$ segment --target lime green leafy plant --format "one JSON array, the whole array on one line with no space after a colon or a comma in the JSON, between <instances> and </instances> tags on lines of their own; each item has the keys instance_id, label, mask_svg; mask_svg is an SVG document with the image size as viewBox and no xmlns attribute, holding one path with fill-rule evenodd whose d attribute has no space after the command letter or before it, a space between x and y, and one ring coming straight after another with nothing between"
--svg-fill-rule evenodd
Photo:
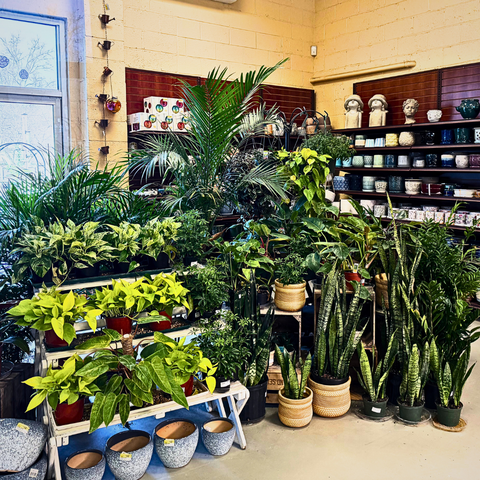
<instances>
[{"instance_id":1,"label":"lime green leafy plant","mask_svg":"<svg viewBox=\"0 0 480 480\"><path fill-rule=\"evenodd\" d=\"M160 255L162 253L166 253L172 261L177 251L173 244L176 239L177 239L179 227L182 226L180 222L176 221L172 218L166 218L161 221L157 218L156 218L149 221L141 230L140 238L141 246L140 253L151 257L156 260Z\"/></svg>"},{"instance_id":2,"label":"lime green leafy plant","mask_svg":"<svg viewBox=\"0 0 480 480\"><path fill-rule=\"evenodd\" d=\"M139 253L140 247L140 237L142 233L141 225L135 224L131 224L127 222L122 222L119 226L109 225L109 226L113 233L109 234L109 243L114 249L114 256L121 263L129 263L129 272L138 267L138 263L133 260L133 257Z\"/></svg>"}]
</instances>

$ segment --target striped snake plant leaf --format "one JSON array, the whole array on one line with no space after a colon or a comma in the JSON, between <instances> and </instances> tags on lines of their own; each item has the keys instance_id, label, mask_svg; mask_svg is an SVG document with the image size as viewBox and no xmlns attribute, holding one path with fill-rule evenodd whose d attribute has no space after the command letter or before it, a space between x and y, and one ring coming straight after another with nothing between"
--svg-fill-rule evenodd
<instances>
[{"instance_id":1,"label":"striped snake plant leaf","mask_svg":"<svg viewBox=\"0 0 480 480\"><path fill-rule=\"evenodd\" d=\"M413 344L412 351L408 363L408 369L407 392L407 403L412 407L417 396L417 392L419 381L419 353L418 348L416 344Z\"/></svg>"},{"instance_id":2,"label":"striped snake plant leaf","mask_svg":"<svg viewBox=\"0 0 480 480\"><path fill-rule=\"evenodd\" d=\"M476 363L472 365L471 365L469 369L463 378L463 379L459 384L458 388L454 391L454 396L453 398L455 406L459 406L460 401L464 386L472 371Z\"/></svg>"},{"instance_id":3,"label":"striped snake plant leaf","mask_svg":"<svg viewBox=\"0 0 480 480\"><path fill-rule=\"evenodd\" d=\"M348 370L353 354L354 353L366 327L367 322L360 331L353 330L350 336L347 344L340 358L337 370L336 378L346 378L348 374Z\"/></svg>"},{"instance_id":4,"label":"striped snake plant leaf","mask_svg":"<svg viewBox=\"0 0 480 480\"><path fill-rule=\"evenodd\" d=\"M347 296L346 279L344 274L340 276L340 280L339 280L341 284L340 287L342 297L341 299L342 317L345 319L347 316L347 299L346 301Z\"/></svg>"},{"instance_id":5,"label":"striped snake plant leaf","mask_svg":"<svg viewBox=\"0 0 480 480\"><path fill-rule=\"evenodd\" d=\"M288 363L289 381L290 398L297 399L302 398L304 392L300 392L298 379L297 374L294 363L290 357L287 352Z\"/></svg>"},{"instance_id":6,"label":"striped snake plant leaf","mask_svg":"<svg viewBox=\"0 0 480 480\"><path fill-rule=\"evenodd\" d=\"M307 380L311 370L312 360L310 353L309 353L305 360L305 361L302 365L301 372L300 393L300 397L301 399L304 391L307 383Z\"/></svg>"},{"instance_id":7,"label":"striped snake plant leaf","mask_svg":"<svg viewBox=\"0 0 480 480\"><path fill-rule=\"evenodd\" d=\"M452 376L450 366L448 362L447 363L446 361L445 366L443 373L442 384L442 390L441 394L443 398L442 399L443 403L444 401L444 406L448 407L451 392L452 390Z\"/></svg>"},{"instance_id":8,"label":"striped snake plant leaf","mask_svg":"<svg viewBox=\"0 0 480 480\"><path fill-rule=\"evenodd\" d=\"M402 379L401 383L399 387L399 392L400 400L403 402L407 401L406 400L407 391L408 379L408 363L404 363L403 365L402 372Z\"/></svg>"},{"instance_id":9,"label":"striped snake plant leaf","mask_svg":"<svg viewBox=\"0 0 480 480\"><path fill-rule=\"evenodd\" d=\"M317 371L320 376L325 373L326 357L327 344L325 332L321 332L316 353Z\"/></svg>"},{"instance_id":10,"label":"striped snake plant leaf","mask_svg":"<svg viewBox=\"0 0 480 480\"><path fill-rule=\"evenodd\" d=\"M288 368L286 359L284 355L278 346L279 345L275 345L275 357L276 361L280 367L284 384L284 390L286 398L290 398L290 384L288 380Z\"/></svg>"},{"instance_id":11,"label":"striped snake plant leaf","mask_svg":"<svg viewBox=\"0 0 480 480\"><path fill-rule=\"evenodd\" d=\"M420 368L420 390L423 390L428 379L428 376L430 372L430 348L428 342L426 341L422 351L421 357Z\"/></svg>"},{"instance_id":12,"label":"striped snake plant leaf","mask_svg":"<svg viewBox=\"0 0 480 480\"><path fill-rule=\"evenodd\" d=\"M362 343L361 342L358 344L358 348L360 359L360 368L361 370L366 392L369 396L372 402L376 401L376 396L374 388L369 359Z\"/></svg>"},{"instance_id":13,"label":"striped snake plant leaf","mask_svg":"<svg viewBox=\"0 0 480 480\"><path fill-rule=\"evenodd\" d=\"M329 325L328 340L328 352L329 356L328 360L329 360L330 367L332 371L336 368L337 364L334 361L334 355L336 343L336 329L337 325L335 321L334 322L332 318Z\"/></svg>"},{"instance_id":14,"label":"striped snake plant leaf","mask_svg":"<svg viewBox=\"0 0 480 480\"><path fill-rule=\"evenodd\" d=\"M352 327L358 320L361 314L361 312L364 302L360 302L361 298L360 297L360 288L357 288L354 294L350 304L345 323L346 334L347 336L350 334Z\"/></svg>"},{"instance_id":15,"label":"striped snake plant leaf","mask_svg":"<svg viewBox=\"0 0 480 480\"><path fill-rule=\"evenodd\" d=\"M375 389L377 389L380 379L383 373L383 365L384 359L381 359L378 364L375 370L373 377L373 384ZM372 356L372 358L375 358L375 354L373 351ZM362 342L358 343L361 344Z\"/></svg>"},{"instance_id":16,"label":"striped snake plant leaf","mask_svg":"<svg viewBox=\"0 0 480 480\"><path fill-rule=\"evenodd\" d=\"M342 307L343 309L342 303L340 300L340 292L338 283L337 282L336 295L337 299L336 310L336 314L335 316L337 324L337 356L336 361L338 361L338 350L341 350L343 347L344 339L343 334L344 336L344 324L343 322L345 317L343 316Z\"/></svg>"}]
</instances>

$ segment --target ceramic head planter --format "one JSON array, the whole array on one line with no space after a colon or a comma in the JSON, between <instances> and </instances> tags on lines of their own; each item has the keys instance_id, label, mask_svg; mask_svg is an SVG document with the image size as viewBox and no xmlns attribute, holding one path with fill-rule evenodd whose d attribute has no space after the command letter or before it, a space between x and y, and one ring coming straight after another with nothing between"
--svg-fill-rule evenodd
<instances>
[{"instance_id":1,"label":"ceramic head planter","mask_svg":"<svg viewBox=\"0 0 480 480\"><path fill-rule=\"evenodd\" d=\"M384 95L380 94L376 94L369 99L368 105L371 111L370 110L369 127L386 126L386 115L388 112L388 104Z\"/></svg>"},{"instance_id":2,"label":"ceramic head planter","mask_svg":"<svg viewBox=\"0 0 480 480\"><path fill-rule=\"evenodd\" d=\"M414 118L414 117L418 110L419 106L419 104L417 100L413 99L408 99L404 101L403 106L403 111L405 115L405 124L412 124L417 122Z\"/></svg>"},{"instance_id":3,"label":"ceramic head planter","mask_svg":"<svg viewBox=\"0 0 480 480\"><path fill-rule=\"evenodd\" d=\"M354 94L347 97L344 103L345 113L345 128L361 128L362 115L364 106L364 104L362 100L359 95Z\"/></svg>"}]
</instances>

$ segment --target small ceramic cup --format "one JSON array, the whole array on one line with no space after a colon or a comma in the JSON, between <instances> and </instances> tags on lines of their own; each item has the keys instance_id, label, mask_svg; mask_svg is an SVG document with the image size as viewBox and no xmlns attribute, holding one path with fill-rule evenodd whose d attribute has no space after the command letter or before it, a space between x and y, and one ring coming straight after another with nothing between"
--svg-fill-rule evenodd
<instances>
[{"instance_id":1,"label":"small ceramic cup","mask_svg":"<svg viewBox=\"0 0 480 480\"><path fill-rule=\"evenodd\" d=\"M438 211L440 212L435 212L435 215L434 219L436 223L444 224L445 220L445 214L446 213Z\"/></svg>"},{"instance_id":2,"label":"small ceramic cup","mask_svg":"<svg viewBox=\"0 0 480 480\"><path fill-rule=\"evenodd\" d=\"M398 134L394 133L388 133L390 134L386 134L385 145L387 147L394 147L398 146Z\"/></svg>"},{"instance_id":3,"label":"small ceramic cup","mask_svg":"<svg viewBox=\"0 0 480 480\"><path fill-rule=\"evenodd\" d=\"M470 213L466 215L465 222L465 226L473 226L473 224L476 220L476 218L475 214L471 213Z\"/></svg>"},{"instance_id":4,"label":"small ceramic cup","mask_svg":"<svg viewBox=\"0 0 480 480\"><path fill-rule=\"evenodd\" d=\"M377 147L384 147L385 145L385 138L381 137L382 138L376 138L375 141L374 146Z\"/></svg>"},{"instance_id":5,"label":"small ceramic cup","mask_svg":"<svg viewBox=\"0 0 480 480\"><path fill-rule=\"evenodd\" d=\"M426 212L422 210L417 210L416 213L416 220L419 221L423 221L425 220Z\"/></svg>"},{"instance_id":6,"label":"small ceramic cup","mask_svg":"<svg viewBox=\"0 0 480 480\"><path fill-rule=\"evenodd\" d=\"M373 139L366 139L365 143L365 147L371 148L375 146L375 140Z\"/></svg>"},{"instance_id":7,"label":"small ceramic cup","mask_svg":"<svg viewBox=\"0 0 480 480\"><path fill-rule=\"evenodd\" d=\"M429 121L429 122L434 123L439 122L442 116L442 110L433 109L435 110L431 110L427 111L427 117Z\"/></svg>"},{"instance_id":8,"label":"small ceramic cup","mask_svg":"<svg viewBox=\"0 0 480 480\"><path fill-rule=\"evenodd\" d=\"M350 158L343 159L342 162L342 166L345 167L352 167L353 157L348 157Z\"/></svg>"},{"instance_id":9,"label":"small ceramic cup","mask_svg":"<svg viewBox=\"0 0 480 480\"><path fill-rule=\"evenodd\" d=\"M410 166L410 157L407 155L399 155L398 158L397 162L397 166L400 168L409 168Z\"/></svg>"},{"instance_id":10,"label":"small ceramic cup","mask_svg":"<svg viewBox=\"0 0 480 480\"><path fill-rule=\"evenodd\" d=\"M352 163L353 167L363 167L364 165L364 160L362 155L354 155L353 158Z\"/></svg>"},{"instance_id":11,"label":"small ceramic cup","mask_svg":"<svg viewBox=\"0 0 480 480\"><path fill-rule=\"evenodd\" d=\"M416 216L417 210L413 209L409 209L408 212L408 219L411 220L416 220Z\"/></svg>"},{"instance_id":12,"label":"small ceramic cup","mask_svg":"<svg viewBox=\"0 0 480 480\"><path fill-rule=\"evenodd\" d=\"M406 179L405 182L405 190L407 194L412 195L416 195L420 194L421 188L421 184L422 184L421 180L417 179Z\"/></svg>"},{"instance_id":13,"label":"small ceramic cup","mask_svg":"<svg viewBox=\"0 0 480 480\"><path fill-rule=\"evenodd\" d=\"M442 154L441 157L441 164L442 168L453 168L455 165L455 156L451 154Z\"/></svg>"},{"instance_id":14,"label":"small ceramic cup","mask_svg":"<svg viewBox=\"0 0 480 480\"><path fill-rule=\"evenodd\" d=\"M363 179L362 185L363 191L368 192L374 192L375 188L375 183L376 177L368 176L364 176Z\"/></svg>"},{"instance_id":15,"label":"small ceramic cup","mask_svg":"<svg viewBox=\"0 0 480 480\"><path fill-rule=\"evenodd\" d=\"M460 226L464 226L466 221L466 214L462 213L456 213L455 216L455 225Z\"/></svg>"},{"instance_id":16,"label":"small ceramic cup","mask_svg":"<svg viewBox=\"0 0 480 480\"><path fill-rule=\"evenodd\" d=\"M389 155L385 155L385 159L384 166L386 168L395 168L396 166L396 162L395 155L387 154Z\"/></svg>"},{"instance_id":17,"label":"small ceramic cup","mask_svg":"<svg viewBox=\"0 0 480 480\"><path fill-rule=\"evenodd\" d=\"M425 214L425 220L435 220L435 213L437 212L430 211L426 211Z\"/></svg>"}]
</instances>

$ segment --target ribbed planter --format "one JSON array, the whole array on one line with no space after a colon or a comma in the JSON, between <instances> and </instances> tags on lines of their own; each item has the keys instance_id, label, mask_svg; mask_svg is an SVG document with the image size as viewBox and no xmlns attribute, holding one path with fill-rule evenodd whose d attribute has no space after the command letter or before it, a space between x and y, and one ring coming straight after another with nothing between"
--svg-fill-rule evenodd
<instances>
[{"instance_id":1,"label":"ribbed planter","mask_svg":"<svg viewBox=\"0 0 480 480\"><path fill-rule=\"evenodd\" d=\"M139 480L145 473L150 463L153 452L153 443L150 435L146 432L138 430L131 430L118 433L109 438L106 445L105 455L108 465L116 480Z\"/></svg>"},{"instance_id":2,"label":"ribbed planter","mask_svg":"<svg viewBox=\"0 0 480 480\"><path fill-rule=\"evenodd\" d=\"M58 426L70 424L80 422L83 416L84 410L85 397L80 397L78 400L70 405L68 403L64 403L58 404L56 409L54 413L55 421Z\"/></svg>"},{"instance_id":3,"label":"ribbed planter","mask_svg":"<svg viewBox=\"0 0 480 480\"><path fill-rule=\"evenodd\" d=\"M458 425L460 421L461 413L464 405L460 402L459 408L447 408L442 406L437 403L437 419L439 423L448 427L454 427Z\"/></svg>"},{"instance_id":4,"label":"ribbed planter","mask_svg":"<svg viewBox=\"0 0 480 480\"><path fill-rule=\"evenodd\" d=\"M68 457L65 463L65 474L66 480L102 480L105 471L106 461L102 451L93 449L91 450L85 450L77 452Z\"/></svg>"},{"instance_id":5,"label":"ribbed planter","mask_svg":"<svg viewBox=\"0 0 480 480\"><path fill-rule=\"evenodd\" d=\"M364 395L363 398L364 409L363 412L366 416L374 418L381 418L386 416L387 410L388 397L385 398L384 401L378 402L374 402L370 401L368 396Z\"/></svg>"},{"instance_id":6,"label":"ribbed planter","mask_svg":"<svg viewBox=\"0 0 480 480\"><path fill-rule=\"evenodd\" d=\"M6 474L2 474L1 477L2 480L31 480L32 478L36 480L44 480L47 472L48 460L46 453L42 451L42 453L35 463L30 467L22 471L14 473Z\"/></svg>"},{"instance_id":7,"label":"ribbed planter","mask_svg":"<svg viewBox=\"0 0 480 480\"><path fill-rule=\"evenodd\" d=\"M171 328L171 323L172 317L165 312L166 311L162 311L158 313L160 315L168 318L170 320L164 320L156 322L152 322L148 324L150 330L155 331L159 331L166 330Z\"/></svg>"},{"instance_id":8,"label":"ribbed planter","mask_svg":"<svg viewBox=\"0 0 480 480\"><path fill-rule=\"evenodd\" d=\"M247 387L250 393L249 399L240 413L240 419L242 423L251 424L258 423L264 419L266 412L266 396L268 384L268 377L263 382L251 387Z\"/></svg>"},{"instance_id":9,"label":"ribbed planter","mask_svg":"<svg viewBox=\"0 0 480 480\"><path fill-rule=\"evenodd\" d=\"M350 391L351 377L341 383L335 384L318 383L309 376L308 381L308 385L313 393L313 412L319 416L333 418L341 416L348 412L351 404Z\"/></svg>"},{"instance_id":10,"label":"ribbed planter","mask_svg":"<svg viewBox=\"0 0 480 480\"><path fill-rule=\"evenodd\" d=\"M417 423L421 421L422 412L424 407L423 403L419 406L409 406L398 401L399 411L399 417L407 422L413 423Z\"/></svg>"},{"instance_id":11,"label":"ribbed planter","mask_svg":"<svg viewBox=\"0 0 480 480\"><path fill-rule=\"evenodd\" d=\"M388 296L388 283L387 276L385 273L381 273L375 276L376 303L380 307L382 307L382 297L386 307L387 309L389 307Z\"/></svg>"},{"instance_id":12,"label":"ribbed planter","mask_svg":"<svg viewBox=\"0 0 480 480\"><path fill-rule=\"evenodd\" d=\"M286 285L281 284L278 280L275 280L275 292L274 303L280 310L292 312L302 309L305 304L305 295L306 281L300 284Z\"/></svg>"},{"instance_id":13,"label":"ribbed planter","mask_svg":"<svg viewBox=\"0 0 480 480\"><path fill-rule=\"evenodd\" d=\"M128 317L113 317L109 318L106 318L106 324L107 328L114 330L123 335L131 333L132 329L132 320Z\"/></svg>"},{"instance_id":14,"label":"ribbed planter","mask_svg":"<svg viewBox=\"0 0 480 480\"><path fill-rule=\"evenodd\" d=\"M205 422L202 427L202 439L206 448L211 455L218 456L227 454L232 447L235 435L235 430L233 422L229 419L225 418L215 419Z\"/></svg>"},{"instance_id":15,"label":"ribbed planter","mask_svg":"<svg viewBox=\"0 0 480 480\"><path fill-rule=\"evenodd\" d=\"M198 443L199 431L195 423L185 419L179 418L174 418L162 422L157 425L155 429L155 449L160 459L165 466L169 468L180 468L188 464L193 456Z\"/></svg>"},{"instance_id":16,"label":"ribbed planter","mask_svg":"<svg viewBox=\"0 0 480 480\"><path fill-rule=\"evenodd\" d=\"M284 396L284 389L278 392L278 398L279 404L278 411L278 415L281 422L288 427L300 428L306 426L311 422L313 415L312 405L313 399L313 393L310 388L306 388L303 399L290 399Z\"/></svg>"}]
</instances>

